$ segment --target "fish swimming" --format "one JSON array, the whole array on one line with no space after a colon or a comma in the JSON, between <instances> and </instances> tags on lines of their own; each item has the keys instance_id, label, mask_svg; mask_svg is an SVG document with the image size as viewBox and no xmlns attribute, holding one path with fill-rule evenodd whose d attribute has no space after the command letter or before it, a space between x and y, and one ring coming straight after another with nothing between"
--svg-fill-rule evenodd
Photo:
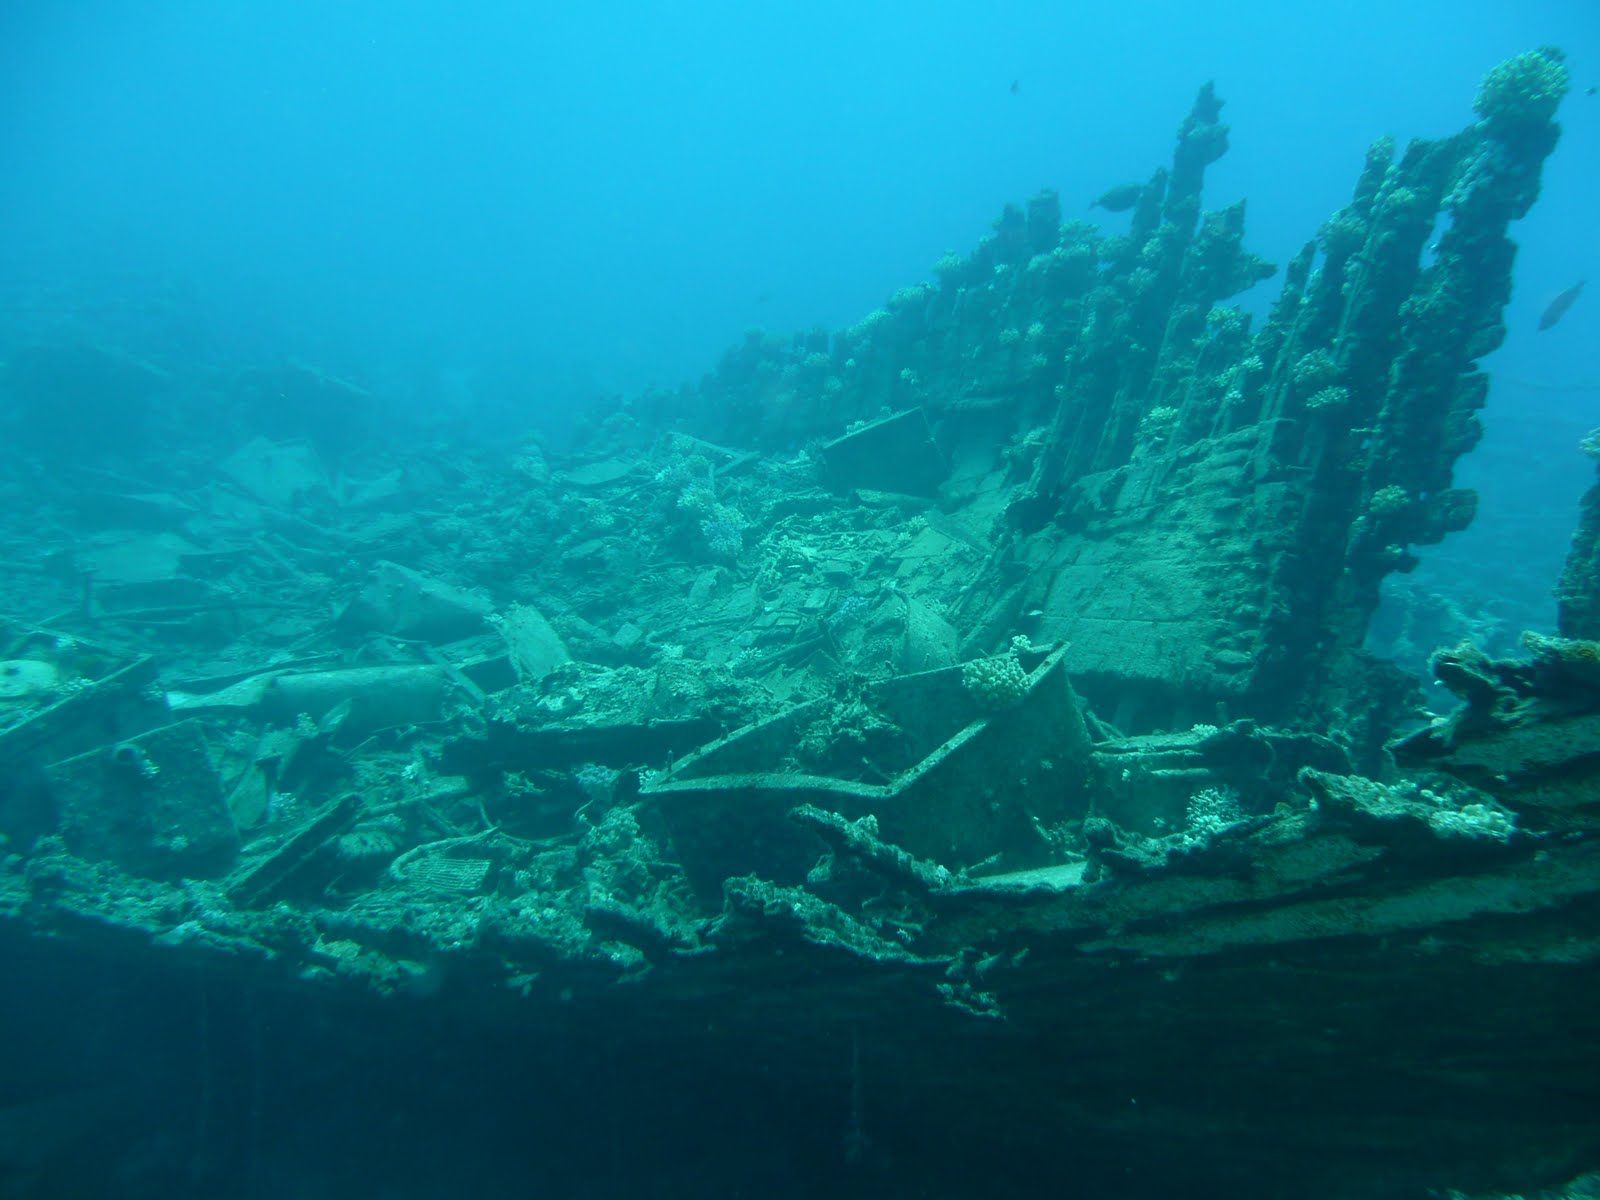
<instances>
[{"instance_id":1,"label":"fish swimming","mask_svg":"<svg viewBox=\"0 0 1600 1200\"><path fill-rule=\"evenodd\" d=\"M1100 207L1114 213L1128 210L1137 203L1144 190L1144 184L1129 183L1113 187L1091 202L1089 207Z\"/></svg>"},{"instance_id":2,"label":"fish swimming","mask_svg":"<svg viewBox=\"0 0 1600 1200\"><path fill-rule=\"evenodd\" d=\"M1584 285L1583 280L1557 295L1544 310L1539 320L1538 327L1540 331L1547 330L1559 322L1577 298Z\"/></svg>"}]
</instances>

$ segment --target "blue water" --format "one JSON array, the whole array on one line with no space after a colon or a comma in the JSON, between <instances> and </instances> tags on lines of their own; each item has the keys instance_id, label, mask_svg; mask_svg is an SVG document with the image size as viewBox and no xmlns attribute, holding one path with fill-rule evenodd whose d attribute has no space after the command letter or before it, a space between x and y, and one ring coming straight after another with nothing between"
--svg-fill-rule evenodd
<instances>
[{"instance_id":1,"label":"blue water","mask_svg":"<svg viewBox=\"0 0 1600 1200\"><path fill-rule=\"evenodd\" d=\"M1600 95L1600 6L1579 0L1181 4L885 3L474 4L0 0L0 362L35 344L94 343L189 380L233 378L262 364L307 363L383 397L391 437L510 451L531 434L560 447L582 412L700 377L749 331L847 327L984 235L1003 204L1055 187L1065 212L1119 228L1125 217L1084 211L1092 198L1169 160L1176 126L1207 79L1225 100L1233 147L1207 174L1206 208L1249 199L1246 246L1280 266L1342 205L1373 139L1445 136L1466 125L1481 76L1508 56L1546 43L1564 48L1574 83L1538 205L1511 232L1519 247L1506 343L1483 363L1494 377L1482 444L1463 461L1457 480L1482 494L1475 527L1429 548L1410 586L1446 594L1497 650L1555 619L1550 596L1593 465L1576 443L1600 422ZM64 1195L58 1158L12 1170L7 1142L35 1128L123 1128L130 1107L173 1111L115 1143L120 1194L272 1197L437 1195L461 1178L479 1195L837 1195L806 1149L850 1136L862 1068L843 1030L831 1074L778 1081L755 1102L717 1089L748 1064L714 1037L651 1062L614 1062L594 1035L613 1014L564 1017L562 1050L460 1035L448 1053L427 1045L430 1017L383 1018L346 1041L361 1019L304 1002L144 978L145 965L43 951L5 935L6 1011L42 1048L8 1055L0 1089L0 1180L16 1195ZM31 469L103 457L114 426L89 421L52 432ZM706 1160L757 1161L767 1138L771 1159L740 1191L697 1190ZM1591 288L1553 330L1535 328L1550 298L1585 276ZM1039 1185L994 1146L996 1195ZM849 1179L863 1194L900 1195L882 1162ZM184 457L181 427L142 445L152 460ZM700 1072L694 1116L675 1110L678 1076ZM438 1157L417 1152L424 1114L438 1109ZM74 1096L71 1120L36 1116L32 1104ZM190 403L186 420L227 425L239 416ZM1264 316L1282 272L1241 301ZM871 1077L866 1086L883 1124L893 1085ZM938 1137L901 1128L899 1142L938 1156ZM583 1076L581 1114L561 1101L571 1074ZM86 1086L100 1061L119 1063L105 1091ZM520 1191L531 1145L543 1191ZM970 1160L952 1173L969 1187L984 1174ZM488 1145L469 1170L449 1156ZM1428 648L1378 643L1403 658Z\"/></svg>"}]
</instances>

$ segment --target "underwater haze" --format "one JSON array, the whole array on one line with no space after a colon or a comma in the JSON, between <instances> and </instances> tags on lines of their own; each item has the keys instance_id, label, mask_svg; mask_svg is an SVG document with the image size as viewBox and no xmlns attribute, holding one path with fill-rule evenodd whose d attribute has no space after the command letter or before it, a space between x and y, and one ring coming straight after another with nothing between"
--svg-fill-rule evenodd
<instances>
[{"instance_id":1,"label":"underwater haze","mask_svg":"<svg viewBox=\"0 0 1600 1200\"><path fill-rule=\"evenodd\" d=\"M1597 418L1585 314L1536 339L1537 313L1596 260L1593 163L1600 160L1600 100L1585 91L1600 74L1600 14L1581 0L1524 3L1136 4L505 4L51 3L17 0L5 7L0 52L6 119L0 127L0 284L15 338L81 331L144 352L221 360L286 356L382 386L397 405L459 412L462 431L501 439L527 427L563 429L574 403L695 379L747 329L842 328L982 234L1001 203L1048 185L1061 191L1068 214L1115 182L1141 177L1169 146L1173 119L1204 80L1215 80L1235 137L1208 184L1211 206L1249 198L1248 245L1281 265L1348 196L1351 177L1373 137L1436 136L1457 126L1482 73L1516 49L1546 43L1566 49L1578 82L1541 202L1516 234L1522 246L1484 451L1470 481L1503 502L1502 516L1569 507L1586 474L1569 447ZM1530 548L1548 572L1564 543L1536 526ZM1277 284L1270 281L1245 302L1260 311Z\"/></svg>"},{"instance_id":2,"label":"underwater haze","mask_svg":"<svg viewBox=\"0 0 1600 1200\"><path fill-rule=\"evenodd\" d=\"M122 321L147 338L185 339L194 354L293 354L370 376L517 369L528 416L585 388L625 391L697 377L746 328L842 327L980 236L1002 201L1054 186L1072 212L1114 182L1141 177L1169 147L1173 122L1203 81L1215 80L1236 136L1210 184L1212 206L1250 198L1249 243L1281 264L1348 195L1350 177L1376 135L1435 136L1457 127L1481 75L1511 52L1541 43L1566 49L1578 84L1543 200L1525 227L1512 327L1521 330L1596 252L1592 176L1600 102L1581 93L1595 75L1600 19L1585 2L1259 5L829 4L544 5L96 3L70 6L15 0L3 13L3 276L10 305L37 319ZM1526 352L1527 375L1569 384L1582 369L1569 340Z\"/></svg>"},{"instance_id":3,"label":"underwater haze","mask_svg":"<svg viewBox=\"0 0 1600 1200\"><path fill-rule=\"evenodd\" d=\"M0 0L0 1197L236 1200L428 1197L1303 1197L1307 1200L1573 1200L1600 1194L1600 361L1600 2L1480 0L519 3L404 0Z\"/></svg>"}]
</instances>

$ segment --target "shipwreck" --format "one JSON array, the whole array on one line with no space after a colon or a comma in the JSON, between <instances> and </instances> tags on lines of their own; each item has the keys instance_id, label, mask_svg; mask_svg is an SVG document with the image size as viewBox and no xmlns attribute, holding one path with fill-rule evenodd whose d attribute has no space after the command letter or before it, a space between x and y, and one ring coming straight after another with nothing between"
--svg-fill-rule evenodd
<instances>
[{"instance_id":1,"label":"shipwreck","mask_svg":"<svg viewBox=\"0 0 1600 1200\"><path fill-rule=\"evenodd\" d=\"M1452 704L1426 711L1417 680L1365 647L1382 582L1475 515L1452 470L1476 442L1513 273L1512 224L1535 203L1568 79L1559 52L1542 49L1497 67L1457 135L1371 147L1349 199L1280 271L1247 250L1244 206L1204 210L1204 173L1229 147L1220 98L1207 84L1180 125L1171 162L1118 193L1120 233L1066 218L1054 192L1003 208L990 235L846 330L750 335L696 385L626 398L593 420L573 447L455 457L367 438L379 397L298 364L203 381L240 414L216 426L218 469L180 459L136 477L112 459L50 477L26 465L51 447L6 443L34 510L8 506L0 639L0 917L14 1011L67 1013L98 1037L11 1053L14 1069L96 1086L96 1041L147 1043L151 1069L110 1083L169 1115L195 1195L230 1162L263 1172L285 1147L344 1165L372 1135L351 1117L375 1088L465 1188L482 1157L533 1144L556 1191L616 1153L697 1161L708 1194L992 1195L1048 1173L1085 1194L1350 1196L1534 1190L1600 1167L1600 482L1582 508L1555 629L1531 636L1521 661L1441 645L1434 666ZM104 408L114 388L130 426L192 401L166 367L87 345L13 355L3 382L18 413ZM85 1104L80 1126L102 1146L145 1128L126 1105ZM73 1173L61 1138L0 1162L20 1179ZM1260 327L1232 300L1277 275L1278 296Z\"/></svg>"}]
</instances>

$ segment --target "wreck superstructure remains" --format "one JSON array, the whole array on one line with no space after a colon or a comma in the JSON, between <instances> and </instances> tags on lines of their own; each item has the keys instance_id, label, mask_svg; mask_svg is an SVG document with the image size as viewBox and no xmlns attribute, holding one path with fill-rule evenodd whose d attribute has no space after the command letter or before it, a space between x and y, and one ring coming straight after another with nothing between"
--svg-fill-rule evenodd
<instances>
[{"instance_id":1,"label":"wreck superstructure remains","mask_svg":"<svg viewBox=\"0 0 1600 1200\"><path fill-rule=\"evenodd\" d=\"M1228 149L1221 102L1208 84L1180 128L1173 162L1139 190L1127 233L1113 236L1062 216L1053 192L1006 208L976 252L937 264L938 286L910 286L850 330L800 335L787 344L754 335L696 389L669 404L706 437L768 448L892 410L920 407L955 462L937 488L942 506L960 508L983 465L964 461L964 447L1007 441L1006 523L996 527L995 577L1010 580L961 613L967 626L996 637L1034 611L1038 636L1072 642L1070 668L1082 687L1134 729L1163 728L1224 713L1337 723L1366 760L1399 710L1395 681L1360 653L1383 576L1416 565L1411 547L1434 543L1472 520L1475 495L1451 484L1454 463L1475 444L1489 381L1474 364L1501 342L1515 249L1506 230L1537 198L1541 164L1557 142L1553 116L1566 84L1558 55L1536 52L1508 62L1486 79L1475 106L1481 120L1455 137L1373 145L1350 201L1287 266L1280 296L1259 332L1228 300L1273 273L1243 246L1245 205L1202 214L1204 170ZM841 485L894 486L858 472Z\"/></svg>"}]
</instances>

